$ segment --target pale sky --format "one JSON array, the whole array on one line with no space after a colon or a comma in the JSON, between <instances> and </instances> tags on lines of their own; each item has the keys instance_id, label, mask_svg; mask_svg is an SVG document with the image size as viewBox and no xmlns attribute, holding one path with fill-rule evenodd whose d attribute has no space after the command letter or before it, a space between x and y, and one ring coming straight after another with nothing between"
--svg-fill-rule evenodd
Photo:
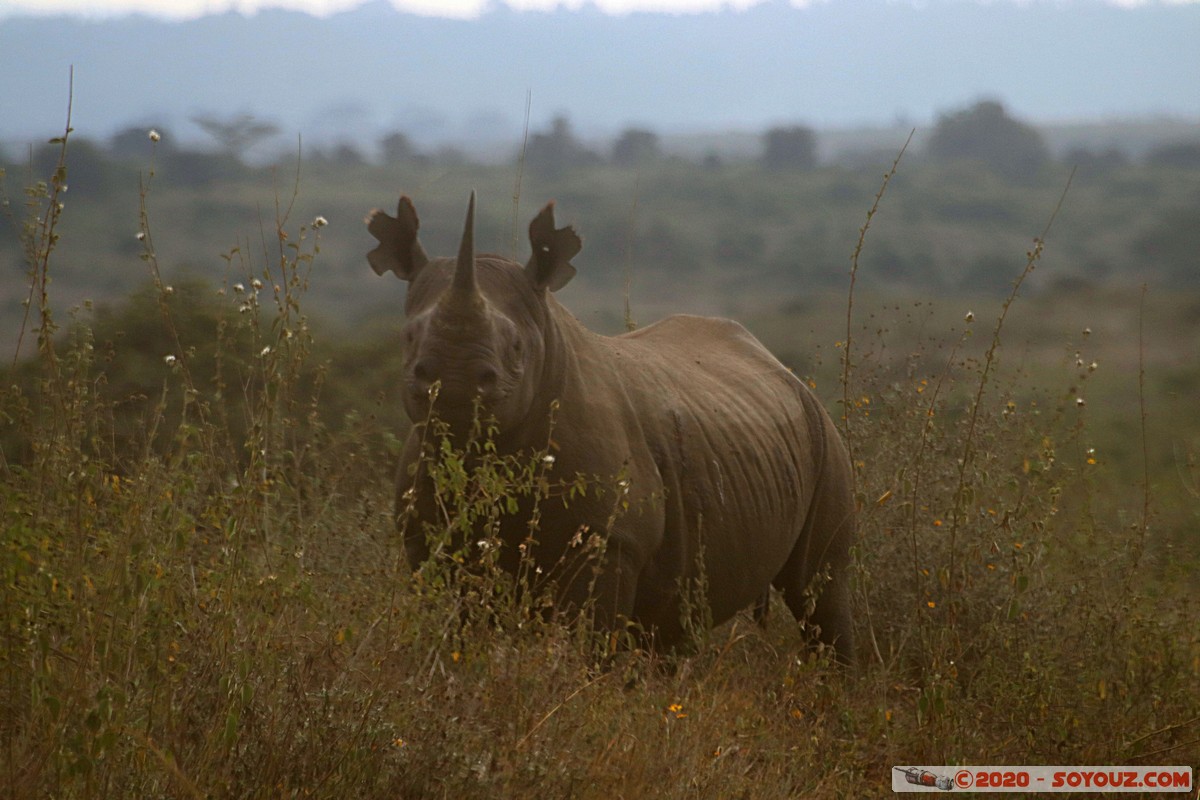
<instances>
[{"instance_id":1,"label":"pale sky","mask_svg":"<svg viewBox=\"0 0 1200 800\"><path fill-rule=\"evenodd\" d=\"M176 19L191 18L211 13L221 13L232 9L245 13L268 7L300 10L319 15L326 15L349 9L361 4L364 0L0 0L0 17L16 12L47 14L78 14L88 16L109 16L135 12ZM592 4L609 13L622 13L637 10L679 12L749 7L762 0L592 0ZM488 0L388 0L397 8L418 13L451 17L473 17L490 4ZM557 6L575 8L585 5L587 0L496 0L517 10L549 9Z\"/></svg>"},{"instance_id":2,"label":"pale sky","mask_svg":"<svg viewBox=\"0 0 1200 800\"><path fill-rule=\"evenodd\" d=\"M248 14L263 8L284 8L303 11L322 16L344 11L362 4L366 0L0 0L0 18L16 13L63 14L102 17L138 12L171 19L185 19L233 10ZM638 11L684 12L717 10L722 8L741 9L755 5L764 0L388 0L393 6L406 11L437 16L468 18L475 16L491 4L503 4L517 10L548 10L556 7L575 8L591 4L606 12L616 14ZM1094 0L1112 5L1130 7L1160 2L1170 5L1194 3L1200 0ZM802 6L817 2L830 2L834 0L788 0L793 6ZM1057 0L1011 0L1016 3L1053 2ZM916 5L925 0L908 0ZM973 0L984 4L992 0Z\"/></svg>"}]
</instances>

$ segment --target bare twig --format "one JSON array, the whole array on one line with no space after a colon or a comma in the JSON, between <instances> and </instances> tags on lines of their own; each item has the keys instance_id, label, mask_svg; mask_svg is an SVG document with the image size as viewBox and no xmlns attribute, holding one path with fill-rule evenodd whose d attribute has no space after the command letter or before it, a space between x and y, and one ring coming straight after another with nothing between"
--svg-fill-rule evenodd
<instances>
[{"instance_id":1,"label":"bare twig","mask_svg":"<svg viewBox=\"0 0 1200 800\"><path fill-rule=\"evenodd\" d=\"M632 316L631 305L632 270L632 260L633 244L635 240L637 216L640 193L640 172L635 179L634 196L631 209L624 258L623 302L624 324L626 331L634 331L638 326Z\"/></svg>"},{"instance_id":2,"label":"bare twig","mask_svg":"<svg viewBox=\"0 0 1200 800\"><path fill-rule=\"evenodd\" d=\"M852 466L852 477L854 493L857 498L857 469L854 457L854 445L851 433L850 393L852 330L854 295L860 256L864 247L867 232L878 209L889 184L896 174L901 160L915 133L913 129L895 158L888 173L884 175L882 183L867 214L865 222L859 230L859 236L852 254L846 313L846 336L843 346L843 372L842 376L843 398L843 430Z\"/></svg>"},{"instance_id":3,"label":"bare twig","mask_svg":"<svg viewBox=\"0 0 1200 800\"><path fill-rule=\"evenodd\" d=\"M965 515L964 499L967 482L967 471L975 453L974 435L983 398L1001 340L1001 335L1009 309L1017 297L1023 284L1039 263L1043 252L1045 239L1052 227L1064 203L1075 173L1073 168L1061 194L1041 234L1033 240L1033 248L1026 253L1026 264L1022 272L1014 282L1012 289L1005 300L993 331L992 340L985 355L980 377L972 404L959 467L957 486L954 495L954 505L949 536L950 553L948 590L952 595L955 590L956 539L959 528Z\"/></svg>"},{"instance_id":4,"label":"bare twig","mask_svg":"<svg viewBox=\"0 0 1200 800\"><path fill-rule=\"evenodd\" d=\"M519 206L522 182L527 150L532 96L532 90L527 88L524 117L524 125L521 150L518 162L512 198L513 205L512 218L511 255L515 259L517 255L519 236Z\"/></svg>"},{"instance_id":5,"label":"bare twig","mask_svg":"<svg viewBox=\"0 0 1200 800\"><path fill-rule=\"evenodd\" d=\"M39 349L51 367L56 364L56 356L53 344L54 327L49 300L49 261L58 239L56 228L64 208L61 196L67 189L67 174L66 157L70 136L73 131L71 124L73 101L73 64L69 70L69 81L65 128L62 136L51 140L51 144L59 144L58 159L49 186L45 212L32 221L32 227L26 229L26 255L29 265L30 286L13 360L14 369L18 362L22 345L35 298L38 302L39 320L37 329Z\"/></svg>"},{"instance_id":6,"label":"bare twig","mask_svg":"<svg viewBox=\"0 0 1200 800\"><path fill-rule=\"evenodd\" d=\"M1143 556L1148 533L1151 502L1147 432L1147 416L1145 392L1145 359L1144 330L1145 302L1148 287L1144 283L1141 288L1138 322L1138 390L1142 469L1142 486L1143 494L1142 515L1138 538L1134 546L1132 563L1126 577L1125 584L1126 594Z\"/></svg>"}]
</instances>

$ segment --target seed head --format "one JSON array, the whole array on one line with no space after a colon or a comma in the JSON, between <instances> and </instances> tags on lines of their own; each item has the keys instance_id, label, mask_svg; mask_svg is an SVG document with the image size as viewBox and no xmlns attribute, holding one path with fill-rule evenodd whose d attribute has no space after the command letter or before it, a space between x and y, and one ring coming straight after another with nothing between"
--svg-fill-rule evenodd
<instances>
[{"instance_id":1,"label":"seed head","mask_svg":"<svg viewBox=\"0 0 1200 800\"><path fill-rule=\"evenodd\" d=\"M156 143L161 140L161 136L159 132L155 129L151 129L148 133L148 137L151 142Z\"/></svg>"}]
</instances>

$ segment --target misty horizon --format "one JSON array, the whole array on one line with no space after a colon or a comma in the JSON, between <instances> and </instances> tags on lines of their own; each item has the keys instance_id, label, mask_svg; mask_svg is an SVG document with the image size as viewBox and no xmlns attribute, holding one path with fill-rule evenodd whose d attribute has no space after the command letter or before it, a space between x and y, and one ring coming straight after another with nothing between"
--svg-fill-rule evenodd
<instances>
[{"instance_id":1,"label":"misty horizon","mask_svg":"<svg viewBox=\"0 0 1200 800\"><path fill-rule=\"evenodd\" d=\"M614 16L591 4L579 8L521 12L493 2L473 20L433 17L397 10L386 0L372 0L323 18L291 10L225 11L187 21L165 21L141 14L99 19L20 13L0 17L0 48L11 79L0 86L0 142L35 141L57 133L66 119L68 72L74 66L73 125L81 135L101 140L130 125L161 126L192 147L207 141L193 119L247 114L278 127L283 150L300 138L319 147L344 142L367 147L389 133L402 132L421 147L456 146L491 152L518 146L524 134L526 96L531 96L530 130L544 129L556 116L567 116L583 141L609 140L628 127L649 128L687 148L690 141L714 135L746 140L774 125L802 124L821 130L931 128L940 115L988 98L1002 102L1017 119L1044 126L1139 121L1200 122L1200 67L1200 5L1151 5L1127 8L1101 3L888 3L881 0L846 0L797 8L776 0L744 9L678 14L642 11Z\"/></svg>"}]
</instances>

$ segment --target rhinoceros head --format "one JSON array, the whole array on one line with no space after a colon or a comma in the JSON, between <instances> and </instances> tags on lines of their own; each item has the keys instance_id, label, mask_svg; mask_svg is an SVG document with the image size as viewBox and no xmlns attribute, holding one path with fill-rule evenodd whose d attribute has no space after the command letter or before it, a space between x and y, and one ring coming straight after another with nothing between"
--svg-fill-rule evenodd
<instances>
[{"instance_id":1,"label":"rhinoceros head","mask_svg":"<svg viewBox=\"0 0 1200 800\"><path fill-rule=\"evenodd\" d=\"M533 253L525 267L500 256L474 254L475 195L472 191L457 258L429 258L417 239L419 221L410 198L401 197L396 218L376 209L367 219L368 230L380 243L367 257L377 275L390 271L409 283L404 332L404 401L406 412L415 422L427 418L433 401L437 416L450 424L452 431L465 431L474 419L477 404L482 415L494 417L503 431L527 419L543 379L548 311L546 292L562 288L576 273L569 261L582 248L580 239L572 228L554 229L553 202L545 207L530 224L529 232Z\"/></svg>"}]
</instances>

